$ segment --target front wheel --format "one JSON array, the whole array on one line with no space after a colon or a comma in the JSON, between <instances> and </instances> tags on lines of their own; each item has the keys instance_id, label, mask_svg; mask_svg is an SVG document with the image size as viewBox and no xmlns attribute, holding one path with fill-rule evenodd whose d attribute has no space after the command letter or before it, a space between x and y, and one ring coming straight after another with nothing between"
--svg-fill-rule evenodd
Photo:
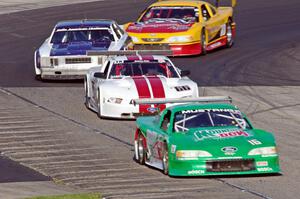
<instances>
[{"instance_id":1,"label":"front wheel","mask_svg":"<svg viewBox=\"0 0 300 199\"><path fill-rule=\"evenodd\" d=\"M166 142L163 146L162 153L162 159L163 173L166 175L170 174L169 173L169 162L168 149L167 144Z\"/></svg>"},{"instance_id":2,"label":"front wheel","mask_svg":"<svg viewBox=\"0 0 300 199\"><path fill-rule=\"evenodd\" d=\"M145 140L144 136L140 133L139 132L137 140L135 140L135 159L139 164L143 165L145 164L146 156L146 150L144 144L145 146L144 141Z\"/></svg>"},{"instance_id":3,"label":"front wheel","mask_svg":"<svg viewBox=\"0 0 300 199\"><path fill-rule=\"evenodd\" d=\"M234 40L232 32L232 23L230 20L226 25L226 35L227 39L226 46L228 48L232 47L234 43Z\"/></svg>"},{"instance_id":4,"label":"front wheel","mask_svg":"<svg viewBox=\"0 0 300 199\"><path fill-rule=\"evenodd\" d=\"M206 36L204 29L201 33L201 53L202 55L206 55L207 53L206 47L207 49Z\"/></svg>"}]
</instances>

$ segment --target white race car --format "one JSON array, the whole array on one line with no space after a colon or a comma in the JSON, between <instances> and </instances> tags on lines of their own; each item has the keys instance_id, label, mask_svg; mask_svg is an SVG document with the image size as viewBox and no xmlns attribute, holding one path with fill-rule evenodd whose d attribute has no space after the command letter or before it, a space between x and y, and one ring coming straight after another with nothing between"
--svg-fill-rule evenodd
<instances>
[{"instance_id":1,"label":"white race car","mask_svg":"<svg viewBox=\"0 0 300 199\"><path fill-rule=\"evenodd\" d=\"M126 32L124 32L116 22L112 20L74 20L72 21L64 21L57 23L50 37L46 39L40 48L36 50L34 54L36 79L82 79L89 68L101 65L102 61L100 56L86 56L86 50L126 50L131 45L131 41Z\"/></svg>"},{"instance_id":2,"label":"white race car","mask_svg":"<svg viewBox=\"0 0 300 199\"><path fill-rule=\"evenodd\" d=\"M189 71L182 71L175 67L168 57L159 55L129 55L128 51L124 51L123 55L108 56L102 67L94 67L89 70L84 81L85 89L85 105L90 109L96 112L99 117L132 119L142 115L150 115L162 110L167 106L163 104L155 106L153 105L139 105L135 106L132 102L136 99L147 98L175 98L198 97L198 88L197 84L188 78Z\"/></svg>"}]
</instances>

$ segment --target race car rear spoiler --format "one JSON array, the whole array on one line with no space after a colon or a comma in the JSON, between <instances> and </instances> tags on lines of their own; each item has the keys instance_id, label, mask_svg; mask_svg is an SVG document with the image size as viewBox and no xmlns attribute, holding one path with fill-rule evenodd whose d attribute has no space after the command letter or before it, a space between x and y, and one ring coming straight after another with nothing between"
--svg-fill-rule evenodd
<instances>
[{"instance_id":1,"label":"race car rear spoiler","mask_svg":"<svg viewBox=\"0 0 300 199\"><path fill-rule=\"evenodd\" d=\"M173 54L171 50L132 50L122 51L124 50L116 51L104 51L94 50L90 50L86 52L87 56L114 56L131 55L157 55L172 56Z\"/></svg>"},{"instance_id":2,"label":"race car rear spoiler","mask_svg":"<svg viewBox=\"0 0 300 199\"><path fill-rule=\"evenodd\" d=\"M231 7L235 7L237 3L237 0L231 0ZM221 0L215 0L215 6L218 7L219 7L219 1Z\"/></svg>"},{"instance_id":3,"label":"race car rear spoiler","mask_svg":"<svg viewBox=\"0 0 300 199\"><path fill-rule=\"evenodd\" d=\"M229 96L202 96L204 97L186 98L176 98L172 99L168 98L163 98L145 99L136 99L131 102L135 105L140 104L158 104L177 103L192 103L192 102L196 103L200 103L219 102L232 102L232 98Z\"/></svg>"}]
</instances>

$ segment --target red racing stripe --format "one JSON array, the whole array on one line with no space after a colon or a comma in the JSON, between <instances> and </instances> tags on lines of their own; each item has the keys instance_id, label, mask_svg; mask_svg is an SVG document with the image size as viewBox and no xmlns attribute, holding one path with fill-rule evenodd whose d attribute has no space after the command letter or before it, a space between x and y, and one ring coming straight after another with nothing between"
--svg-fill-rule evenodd
<instances>
[{"instance_id":1,"label":"red racing stripe","mask_svg":"<svg viewBox=\"0 0 300 199\"><path fill-rule=\"evenodd\" d=\"M126 56L129 61L133 61L140 60L139 56L133 55L128 55L130 56Z\"/></svg>"},{"instance_id":2,"label":"red racing stripe","mask_svg":"<svg viewBox=\"0 0 300 199\"><path fill-rule=\"evenodd\" d=\"M156 98L165 98L165 93L163 85L161 79L158 77L152 76L154 77L147 77L150 83L152 89L153 97ZM166 106L165 104L161 104L158 106L161 112L163 110L167 107Z\"/></svg>"},{"instance_id":3,"label":"red racing stripe","mask_svg":"<svg viewBox=\"0 0 300 199\"><path fill-rule=\"evenodd\" d=\"M151 98L151 96L150 92L146 79L143 77L132 77L133 81L134 80L136 88L137 88L137 93L138 91L139 98ZM149 112L146 110L151 106L149 105L140 104L139 107L139 112L141 113L145 113Z\"/></svg>"},{"instance_id":4,"label":"red racing stripe","mask_svg":"<svg viewBox=\"0 0 300 199\"><path fill-rule=\"evenodd\" d=\"M154 60L154 57L151 55L144 55L140 57L142 58L140 59L145 60L150 60L148 61Z\"/></svg>"}]
</instances>

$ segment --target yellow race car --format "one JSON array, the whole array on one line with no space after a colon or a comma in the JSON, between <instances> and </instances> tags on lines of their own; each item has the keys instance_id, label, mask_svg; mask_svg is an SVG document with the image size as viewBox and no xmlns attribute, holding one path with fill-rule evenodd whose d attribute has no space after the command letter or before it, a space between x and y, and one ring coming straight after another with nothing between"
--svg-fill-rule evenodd
<instances>
[{"instance_id":1,"label":"yellow race car","mask_svg":"<svg viewBox=\"0 0 300 199\"><path fill-rule=\"evenodd\" d=\"M234 44L235 30L235 23L233 20L233 8L237 0L232 0L232 5L229 7L222 7L214 6L207 2L192 0L181 1L175 0L169 0L167 1L159 1L149 6L141 15L136 22L131 22L124 25L124 28L133 41L135 50L173 50L173 56L196 55L205 54L209 51L222 46L230 47Z\"/></svg>"}]
</instances>

